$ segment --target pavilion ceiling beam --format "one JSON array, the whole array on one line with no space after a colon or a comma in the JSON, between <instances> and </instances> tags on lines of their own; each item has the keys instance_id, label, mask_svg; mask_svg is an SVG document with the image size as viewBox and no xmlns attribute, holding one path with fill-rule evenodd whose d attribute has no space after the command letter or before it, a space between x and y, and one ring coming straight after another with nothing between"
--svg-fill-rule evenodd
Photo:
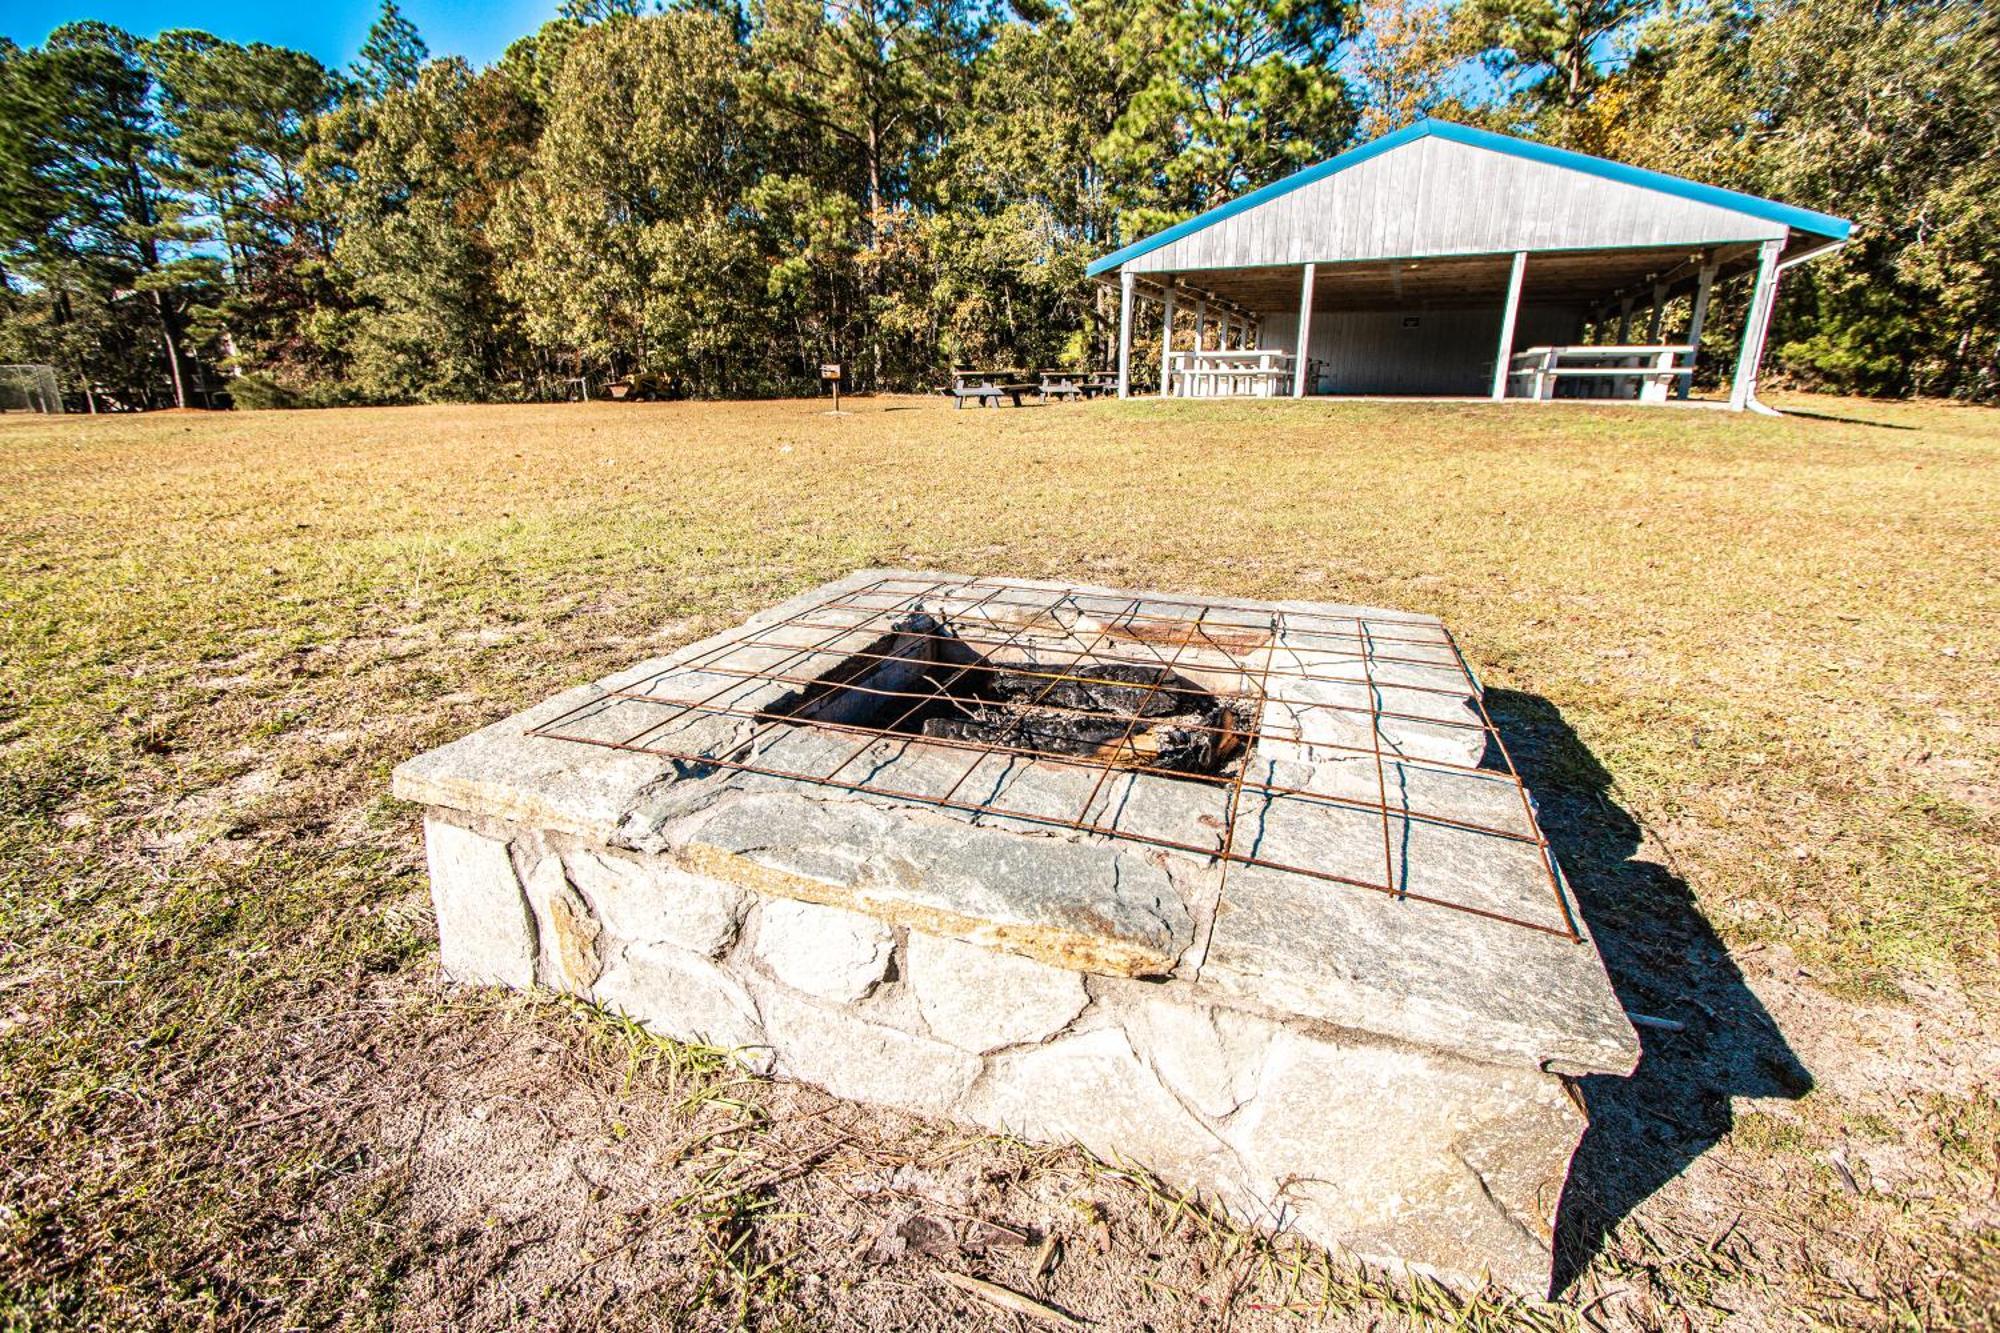
<instances>
[{"instance_id":1,"label":"pavilion ceiling beam","mask_svg":"<svg viewBox=\"0 0 2000 1333\"><path fill-rule=\"evenodd\" d=\"M1245 318L1255 318L1257 312L1213 290L1188 281L1184 278L1176 276L1171 279L1176 300L1189 297L1205 302L1213 313L1218 311ZM1157 303L1164 303L1168 284L1134 274L1135 287L1138 292Z\"/></svg>"},{"instance_id":2,"label":"pavilion ceiling beam","mask_svg":"<svg viewBox=\"0 0 2000 1333\"><path fill-rule=\"evenodd\" d=\"M1761 243L1741 243L1721 246L1693 253L1676 265L1653 274L1648 274L1612 290L1599 308L1608 312L1626 297L1637 297L1652 287L1663 284L1669 288L1666 300L1695 289L1703 269L1718 270L1736 261L1760 255Z\"/></svg>"}]
</instances>

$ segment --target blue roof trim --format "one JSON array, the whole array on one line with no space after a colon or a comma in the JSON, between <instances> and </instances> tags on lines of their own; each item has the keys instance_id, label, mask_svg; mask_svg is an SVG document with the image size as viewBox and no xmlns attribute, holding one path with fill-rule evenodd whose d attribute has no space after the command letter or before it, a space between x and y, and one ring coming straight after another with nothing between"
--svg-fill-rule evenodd
<instances>
[{"instance_id":1,"label":"blue roof trim","mask_svg":"<svg viewBox=\"0 0 2000 1333\"><path fill-rule=\"evenodd\" d=\"M1492 150L1735 211L1842 242L1851 234L1851 223L1845 219L1575 151L1445 121L1426 119L1291 175L1108 254L1088 265L1087 276L1096 276L1246 210L1323 179L1414 140L1434 135L1449 141Z\"/></svg>"}]
</instances>

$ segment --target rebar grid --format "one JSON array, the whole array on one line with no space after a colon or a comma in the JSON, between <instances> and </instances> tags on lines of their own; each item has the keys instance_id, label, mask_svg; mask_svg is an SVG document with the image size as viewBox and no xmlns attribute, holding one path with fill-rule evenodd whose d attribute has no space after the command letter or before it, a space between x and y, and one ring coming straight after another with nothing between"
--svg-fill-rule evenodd
<instances>
[{"instance_id":1,"label":"rebar grid","mask_svg":"<svg viewBox=\"0 0 2000 1333\"><path fill-rule=\"evenodd\" d=\"M1221 862L1309 877L1478 916L1575 941L1581 938L1530 797L1483 702L1481 690L1449 629L1430 621L1233 608L1168 598L1045 591L1003 583L888 577L744 632L640 681L603 694L529 731L534 735L656 755L695 767L736 771L1158 847ZM1240 748L1221 772L1197 774L1148 765L1128 753L1144 704L1133 706L1119 743L1085 756L897 729L935 702L977 703L950 691L976 674L1001 672L1047 682L1028 707L1055 714L1107 715L1047 703L1047 694L1081 668L1104 662L1159 668L1146 699L1174 672L1199 685L1233 712ZM1398 875L1394 827L1426 824L1534 848L1557 908L1560 926L1410 889L1408 855ZM1238 846L1238 822L1247 798L1267 810L1278 801L1360 812L1380 820L1383 868L1379 879L1282 861ZM1225 797L1219 836L1208 844L1137 830L1091 815L1114 773L1214 785ZM959 797L959 791L986 760L997 756L1085 771L1093 780L1073 817ZM1391 767L1402 777L1423 771L1506 784L1518 799L1524 822L1513 829L1389 800ZM1374 799L1279 783L1277 757L1258 753L1267 742L1276 756L1293 747L1369 758L1373 764ZM971 762L942 790L911 790L879 777L892 763L843 777L861 756L882 745L968 752ZM1407 753L1393 734L1397 726L1477 731L1499 768ZM858 738L831 766L788 767L759 752L800 731ZM679 722L718 717L756 724L711 745L679 749L667 734ZM801 698L866 698L886 717L864 723L798 715ZM1284 689L1324 687L1357 691L1355 703L1278 697L1291 727L1266 722L1274 680ZM1307 734L1306 717L1321 711L1360 719L1367 743L1352 744ZM644 711L647 725L628 735L583 734L580 724L627 704ZM940 667L942 680L925 674L912 689L862 683L891 664ZM921 659L889 651L900 640L951 645L970 661ZM724 681L697 699L663 696L659 687L696 674ZM1444 685L1382 678L1381 667L1418 668L1448 680ZM1384 698L1398 692L1442 703L1431 713L1385 707ZM935 632L897 626L919 610L941 622ZM1032 649L1068 657L1058 665L1006 658ZM1220 725L1175 720L1180 730L1219 730ZM844 679L828 675L839 665L852 666Z\"/></svg>"}]
</instances>

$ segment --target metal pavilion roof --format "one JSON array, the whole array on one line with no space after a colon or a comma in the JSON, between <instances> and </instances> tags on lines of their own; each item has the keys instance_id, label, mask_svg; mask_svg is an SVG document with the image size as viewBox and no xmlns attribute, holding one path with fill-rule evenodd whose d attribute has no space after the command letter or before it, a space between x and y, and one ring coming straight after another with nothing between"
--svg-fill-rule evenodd
<instances>
[{"instance_id":1,"label":"metal pavilion roof","mask_svg":"<svg viewBox=\"0 0 2000 1333\"><path fill-rule=\"evenodd\" d=\"M1851 231L1850 221L1776 201L1521 138L1434 119L1425 119L1282 179L1110 253L1089 265L1086 273L1095 277L1169 244L1400 147L1430 137L1484 149L1726 209L1836 241L1846 240Z\"/></svg>"}]
</instances>

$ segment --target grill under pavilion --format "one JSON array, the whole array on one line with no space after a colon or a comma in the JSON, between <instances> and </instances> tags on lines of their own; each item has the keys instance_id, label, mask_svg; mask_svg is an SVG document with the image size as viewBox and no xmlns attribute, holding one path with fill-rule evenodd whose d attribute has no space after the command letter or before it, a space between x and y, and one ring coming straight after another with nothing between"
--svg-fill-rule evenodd
<instances>
[{"instance_id":1,"label":"grill under pavilion","mask_svg":"<svg viewBox=\"0 0 2000 1333\"><path fill-rule=\"evenodd\" d=\"M1687 399L1712 292L1718 283L1753 282L1727 406L1756 408L1755 377L1783 271L1845 242L1849 222L1801 208L1492 132L1426 119L1106 255L1088 271L1119 292L1119 396L1132 395L1134 325L1141 301L1161 310L1160 393L1164 396L1378 396ZM1688 297L1686 324L1666 327L1669 304Z\"/></svg>"}]
</instances>

